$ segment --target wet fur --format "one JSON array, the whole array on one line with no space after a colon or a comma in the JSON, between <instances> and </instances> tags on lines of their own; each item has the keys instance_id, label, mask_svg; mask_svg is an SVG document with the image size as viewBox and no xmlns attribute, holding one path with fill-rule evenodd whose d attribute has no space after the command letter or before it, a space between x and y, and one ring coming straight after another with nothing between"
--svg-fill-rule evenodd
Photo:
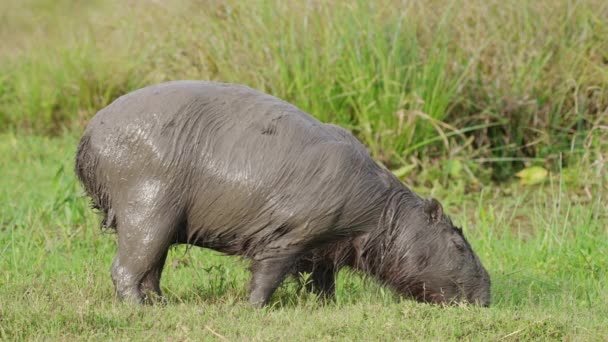
<instances>
[{"instance_id":1,"label":"wet fur","mask_svg":"<svg viewBox=\"0 0 608 342\"><path fill-rule=\"evenodd\" d=\"M373 161L365 148L348 132L336 126L321 123L292 105L244 86L198 81L178 81L147 87L121 97L98 113L87 126L78 148L75 171L96 208L104 214L102 225L116 228L119 236L119 250L113 265L113 278L120 297L142 299L141 291L150 290L159 293L158 284L168 245L183 243L214 249L228 254L245 256L252 260L251 302L262 306L287 273L296 269L313 271L314 287L331 296L335 274L340 267L351 266L373 275L402 293L421 300L419 287L428 263L420 249L437 237L438 231L423 229L430 224L427 202L409 190L388 171ZM456 231L441 212L438 219L449 229ZM481 265L475 255L471 268L479 273ZM436 264L432 266L439 280L443 277ZM489 287L489 280L478 282L481 287ZM468 249L464 252L474 254L466 242Z\"/></svg>"}]
</instances>

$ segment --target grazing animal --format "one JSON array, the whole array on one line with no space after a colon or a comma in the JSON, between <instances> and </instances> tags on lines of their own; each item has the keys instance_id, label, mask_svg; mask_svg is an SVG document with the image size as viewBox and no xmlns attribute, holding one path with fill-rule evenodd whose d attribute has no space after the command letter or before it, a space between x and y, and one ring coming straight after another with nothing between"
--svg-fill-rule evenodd
<instances>
[{"instance_id":1,"label":"grazing animal","mask_svg":"<svg viewBox=\"0 0 608 342\"><path fill-rule=\"evenodd\" d=\"M169 247L174 244L189 244L251 259L251 276L249 300L255 306L265 306L275 290L289 273L311 272L311 289L331 298L334 294L335 275L341 267L348 266L369 274L401 294L423 302L444 303L463 301L487 306L490 302L490 278L461 231L454 226L436 199L422 199L371 158L366 148L347 131L334 125L322 123L289 103L241 85L199 81L175 81L147 87L122 96L95 115L84 132L77 150L75 171L95 207L103 213L102 225L117 229L118 250L110 270L118 298L144 303L153 294L162 295L159 284Z\"/></svg>"}]
</instances>

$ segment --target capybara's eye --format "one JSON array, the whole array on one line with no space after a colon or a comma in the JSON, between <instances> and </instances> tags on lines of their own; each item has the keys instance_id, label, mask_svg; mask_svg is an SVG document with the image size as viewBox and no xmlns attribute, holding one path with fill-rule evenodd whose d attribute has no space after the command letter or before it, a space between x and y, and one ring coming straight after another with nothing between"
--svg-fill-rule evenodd
<instances>
[{"instance_id":1,"label":"capybara's eye","mask_svg":"<svg viewBox=\"0 0 608 342\"><path fill-rule=\"evenodd\" d=\"M463 252L467 251L466 250L466 246L459 241L453 240L453 243L458 251Z\"/></svg>"}]
</instances>

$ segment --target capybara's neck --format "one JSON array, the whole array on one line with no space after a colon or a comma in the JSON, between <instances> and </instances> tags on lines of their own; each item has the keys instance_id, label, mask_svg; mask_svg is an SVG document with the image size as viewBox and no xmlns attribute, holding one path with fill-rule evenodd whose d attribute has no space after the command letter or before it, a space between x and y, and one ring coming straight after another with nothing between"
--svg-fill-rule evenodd
<instances>
[{"instance_id":1,"label":"capybara's neck","mask_svg":"<svg viewBox=\"0 0 608 342\"><path fill-rule=\"evenodd\" d=\"M411 234L405 230L414 230L415 215L413 216L421 206L423 201L420 197L404 186L397 191L392 192L387 195L383 208L377 217L376 224L369 229L367 233L348 239L337 242L325 249L327 258L331 260L339 268L346 266L356 269L373 276L386 283L390 283L404 281L398 279L401 267L399 266L411 245L404 236Z\"/></svg>"}]
</instances>

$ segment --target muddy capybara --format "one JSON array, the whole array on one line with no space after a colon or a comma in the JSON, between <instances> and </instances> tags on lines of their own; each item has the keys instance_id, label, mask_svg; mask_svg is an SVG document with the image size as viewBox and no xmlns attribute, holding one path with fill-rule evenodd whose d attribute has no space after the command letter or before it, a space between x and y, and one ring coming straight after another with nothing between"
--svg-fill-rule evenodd
<instances>
[{"instance_id":1,"label":"muddy capybara","mask_svg":"<svg viewBox=\"0 0 608 342\"><path fill-rule=\"evenodd\" d=\"M289 103L244 86L202 81L176 81L147 87L122 96L95 115L86 128L78 147L75 171L94 204L104 215L102 224L117 230L118 250L110 270L118 298L143 302L153 294L161 295L159 282L169 247L173 244L189 244L249 258L252 262L249 301L256 306L264 306L288 273L311 271L312 289L327 297L333 297L335 276L340 267L348 266L363 271L402 294L420 301L437 303L466 302L490 305L490 278L460 229L454 226L436 199L422 199L371 158L366 148L347 131L336 126L322 123Z\"/></svg>"}]
</instances>

